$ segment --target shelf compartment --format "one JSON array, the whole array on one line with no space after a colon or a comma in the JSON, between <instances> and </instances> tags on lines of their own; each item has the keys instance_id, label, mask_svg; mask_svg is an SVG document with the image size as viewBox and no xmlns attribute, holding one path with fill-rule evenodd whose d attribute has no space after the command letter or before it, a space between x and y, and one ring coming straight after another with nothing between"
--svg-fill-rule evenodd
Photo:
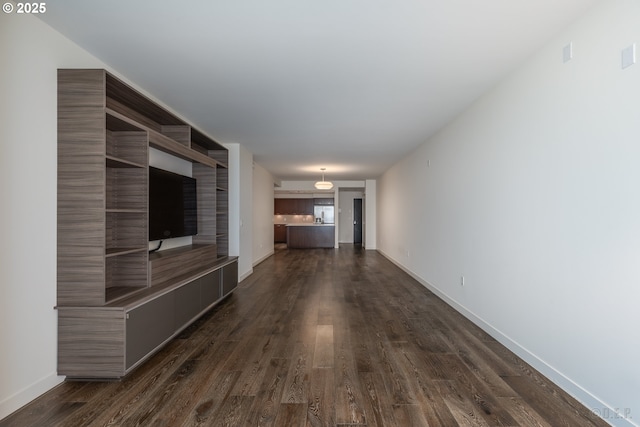
<instances>
[{"instance_id":1,"label":"shelf compartment","mask_svg":"<svg viewBox=\"0 0 640 427\"><path fill-rule=\"evenodd\" d=\"M170 138L176 142L187 147L191 147L191 127L187 125L162 125L160 132L164 135Z\"/></svg>"},{"instance_id":2,"label":"shelf compartment","mask_svg":"<svg viewBox=\"0 0 640 427\"><path fill-rule=\"evenodd\" d=\"M123 114L130 116L141 123L150 126L155 126L155 130L160 131L158 124L167 125L185 125L185 122L159 105L140 93L135 89L109 73L106 73L106 83L105 81L107 107L119 111L119 106L124 110Z\"/></svg>"},{"instance_id":3,"label":"shelf compartment","mask_svg":"<svg viewBox=\"0 0 640 427\"><path fill-rule=\"evenodd\" d=\"M119 158L113 156L107 155L105 159L106 159L106 167L111 168L146 168L146 165L129 161Z\"/></svg>"},{"instance_id":4,"label":"shelf compartment","mask_svg":"<svg viewBox=\"0 0 640 427\"><path fill-rule=\"evenodd\" d=\"M229 252L228 249L229 245L229 241L228 234L220 234L216 236L217 246L217 257L220 258L228 256Z\"/></svg>"},{"instance_id":5,"label":"shelf compartment","mask_svg":"<svg viewBox=\"0 0 640 427\"><path fill-rule=\"evenodd\" d=\"M200 163L215 168L218 164L215 159L209 157L197 151L183 145L166 136L159 132L149 131L149 145L152 147L188 161Z\"/></svg>"},{"instance_id":6,"label":"shelf compartment","mask_svg":"<svg viewBox=\"0 0 640 427\"><path fill-rule=\"evenodd\" d=\"M148 135L146 131L136 126L119 118L107 113L106 116L106 142L105 155L113 159L120 159L125 163L142 167L146 166L148 162Z\"/></svg>"},{"instance_id":7,"label":"shelf compartment","mask_svg":"<svg viewBox=\"0 0 640 427\"><path fill-rule=\"evenodd\" d=\"M147 287L139 287L117 286L113 286L106 289L106 293L105 297L107 302L112 303L114 302L130 296L137 292L144 290Z\"/></svg>"},{"instance_id":8,"label":"shelf compartment","mask_svg":"<svg viewBox=\"0 0 640 427\"><path fill-rule=\"evenodd\" d=\"M228 151L222 147L220 148L222 149L217 148L209 149L207 153L208 156L216 160L223 168L227 169L228 167Z\"/></svg>"},{"instance_id":9,"label":"shelf compartment","mask_svg":"<svg viewBox=\"0 0 640 427\"><path fill-rule=\"evenodd\" d=\"M105 258L105 274L106 302L111 302L114 298L126 295L126 294L147 288L148 280L148 252L140 250L138 251Z\"/></svg>"},{"instance_id":10,"label":"shelf compartment","mask_svg":"<svg viewBox=\"0 0 640 427\"><path fill-rule=\"evenodd\" d=\"M122 248L112 248L106 249L105 257L109 257L125 255L132 253L143 252L148 252L148 247L141 248L143 247L124 248L120 247Z\"/></svg>"},{"instance_id":11,"label":"shelf compartment","mask_svg":"<svg viewBox=\"0 0 640 427\"><path fill-rule=\"evenodd\" d=\"M106 209L111 210L124 209L146 211L148 203L147 196L147 192L148 172L146 168L114 168L108 167L106 170Z\"/></svg>"},{"instance_id":12,"label":"shelf compartment","mask_svg":"<svg viewBox=\"0 0 640 427\"><path fill-rule=\"evenodd\" d=\"M143 213L120 212L109 211L105 213L106 226L105 229L105 254L113 254L123 250L128 251L132 248L148 248L148 232L147 215Z\"/></svg>"},{"instance_id":13,"label":"shelf compartment","mask_svg":"<svg viewBox=\"0 0 640 427\"><path fill-rule=\"evenodd\" d=\"M189 274L205 270L210 266L213 259L215 259L217 251L217 245L213 244L197 245L195 244L154 253L149 256L150 272L151 276L150 281L152 287L159 286L174 280L180 275Z\"/></svg>"},{"instance_id":14,"label":"shelf compartment","mask_svg":"<svg viewBox=\"0 0 640 427\"><path fill-rule=\"evenodd\" d=\"M197 185L198 211L198 234L193 237L193 243L200 244L212 244L216 243L215 237L216 231L216 216L213 214L216 210L217 197L216 192L216 176L215 169L207 166L195 163L192 170L192 176L196 179Z\"/></svg>"},{"instance_id":15,"label":"shelf compartment","mask_svg":"<svg viewBox=\"0 0 640 427\"><path fill-rule=\"evenodd\" d=\"M228 176L228 170L225 168L217 168L216 171L216 184L219 189L224 190L228 190L229 185Z\"/></svg>"}]
</instances>

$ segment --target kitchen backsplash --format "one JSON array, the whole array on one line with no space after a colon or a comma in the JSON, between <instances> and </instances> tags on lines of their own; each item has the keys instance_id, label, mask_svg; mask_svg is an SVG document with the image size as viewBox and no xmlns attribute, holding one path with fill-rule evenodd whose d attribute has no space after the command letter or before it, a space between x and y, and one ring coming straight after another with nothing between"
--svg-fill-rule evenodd
<instances>
[{"instance_id":1,"label":"kitchen backsplash","mask_svg":"<svg viewBox=\"0 0 640 427\"><path fill-rule=\"evenodd\" d=\"M281 224L304 223L314 223L314 215L274 215L274 224Z\"/></svg>"}]
</instances>

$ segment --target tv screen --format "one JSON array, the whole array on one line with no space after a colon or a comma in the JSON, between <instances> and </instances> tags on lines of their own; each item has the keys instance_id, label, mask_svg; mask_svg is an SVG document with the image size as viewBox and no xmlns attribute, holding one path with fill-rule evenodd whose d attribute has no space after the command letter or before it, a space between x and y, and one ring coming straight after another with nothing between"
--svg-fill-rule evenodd
<instances>
[{"instance_id":1,"label":"tv screen","mask_svg":"<svg viewBox=\"0 0 640 427\"><path fill-rule=\"evenodd\" d=\"M149 235L150 241L193 235L197 234L197 207L196 180L192 178L152 167L149 167Z\"/></svg>"}]
</instances>

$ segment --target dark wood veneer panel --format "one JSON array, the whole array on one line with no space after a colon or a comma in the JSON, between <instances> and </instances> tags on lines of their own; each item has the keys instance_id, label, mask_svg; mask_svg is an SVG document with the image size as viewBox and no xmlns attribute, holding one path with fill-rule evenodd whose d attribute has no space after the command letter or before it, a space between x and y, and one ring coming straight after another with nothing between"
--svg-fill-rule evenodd
<instances>
[{"instance_id":1,"label":"dark wood veneer panel","mask_svg":"<svg viewBox=\"0 0 640 427\"><path fill-rule=\"evenodd\" d=\"M196 145L206 150L213 150L218 151L226 156L227 150L223 146L202 133L196 129L192 128L191 135L192 146ZM218 158L211 156L226 164L226 159Z\"/></svg>"},{"instance_id":2,"label":"dark wood veneer panel","mask_svg":"<svg viewBox=\"0 0 640 427\"><path fill-rule=\"evenodd\" d=\"M192 177L196 179L197 185L198 217L198 234L192 238L193 242L197 244L216 243L215 237L216 233L216 169L196 163L193 166L192 173Z\"/></svg>"},{"instance_id":3,"label":"dark wood veneer panel","mask_svg":"<svg viewBox=\"0 0 640 427\"><path fill-rule=\"evenodd\" d=\"M335 227L331 226L310 226L287 226L287 244L289 248L334 248L335 244Z\"/></svg>"},{"instance_id":4,"label":"dark wood veneer panel","mask_svg":"<svg viewBox=\"0 0 640 427\"><path fill-rule=\"evenodd\" d=\"M216 159L219 162L226 167L228 167L228 150L224 149L213 149L208 152L209 157Z\"/></svg>"},{"instance_id":5,"label":"dark wood veneer panel","mask_svg":"<svg viewBox=\"0 0 640 427\"><path fill-rule=\"evenodd\" d=\"M142 251L106 258L106 271L105 288L113 287L146 288L148 281L148 273L147 262L148 252Z\"/></svg>"},{"instance_id":6,"label":"dark wood veneer panel","mask_svg":"<svg viewBox=\"0 0 640 427\"><path fill-rule=\"evenodd\" d=\"M148 202L147 199L147 168L107 168L106 173L106 209L126 209L146 211Z\"/></svg>"},{"instance_id":7,"label":"dark wood veneer panel","mask_svg":"<svg viewBox=\"0 0 640 427\"><path fill-rule=\"evenodd\" d=\"M178 157L189 161L201 163L212 167L216 167L217 163L215 160L198 152L180 144L168 137L158 132L151 132L149 134L149 143L152 147Z\"/></svg>"},{"instance_id":8,"label":"dark wood veneer panel","mask_svg":"<svg viewBox=\"0 0 640 427\"><path fill-rule=\"evenodd\" d=\"M105 142L104 85L105 73L101 70L60 70L58 74L58 210L57 254L58 305L102 305L104 301L104 196Z\"/></svg>"},{"instance_id":9,"label":"dark wood veneer panel","mask_svg":"<svg viewBox=\"0 0 640 427\"><path fill-rule=\"evenodd\" d=\"M218 257L227 256L229 253L228 248L229 244L228 235L229 224L228 220L229 212L229 201L228 189L229 185L228 176L228 169L225 167L218 167L216 170L217 202L216 211L216 229L218 249ZM225 164L228 164L228 152L210 151L211 156L216 155L218 161Z\"/></svg>"},{"instance_id":10,"label":"dark wood veneer panel","mask_svg":"<svg viewBox=\"0 0 640 427\"><path fill-rule=\"evenodd\" d=\"M128 316L126 330L127 335L126 346L126 369L130 368L160 345L164 341L170 337L175 331L175 293L169 293L152 300L147 303L128 312Z\"/></svg>"},{"instance_id":11,"label":"dark wood veneer panel","mask_svg":"<svg viewBox=\"0 0 640 427\"><path fill-rule=\"evenodd\" d=\"M137 112L141 116L146 118L153 122L163 125L185 125L185 122L134 89L114 76L107 74L106 79L106 91L108 98L117 102Z\"/></svg>"},{"instance_id":12,"label":"dark wood veneer panel","mask_svg":"<svg viewBox=\"0 0 640 427\"><path fill-rule=\"evenodd\" d=\"M186 247L177 248L151 254L150 261L151 286L157 286L172 280L189 272L203 271L210 267L216 259L217 248L214 243L209 245L194 245Z\"/></svg>"},{"instance_id":13,"label":"dark wood veneer panel","mask_svg":"<svg viewBox=\"0 0 640 427\"><path fill-rule=\"evenodd\" d=\"M147 231L147 217L146 213L131 212L107 212L106 216L105 239L106 250L131 247L148 248Z\"/></svg>"},{"instance_id":14,"label":"dark wood veneer panel","mask_svg":"<svg viewBox=\"0 0 640 427\"><path fill-rule=\"evenodd\" d=\"M77 309L58 308L58 374L73 377L121 377L124 373L124 310L119 310L95 308Z\"/></svg>"},{"instance_id":15,"label":"dark wood veneer panel","mask_svg":"<svg viewBox=\"0 0 640 427\"><path fill-rule=\"evenodd\" d=\"M191 147L191 127L186 125L162 125L160 132L164 135L183 145L187 147Z\"/></svg>"},{"instance_id":16,"label":"dark wood veneer panel","mask_svg":"<svg viewBox=\"0 0 640 427\"><path fill-rule=\"evenodd\" d=\"M118 158L140 165L140 167L146 167L148 160L148 143L147 132L141 131L115 131L107 130L107 139L106 154Z\"/></svg>"}]
</instances>

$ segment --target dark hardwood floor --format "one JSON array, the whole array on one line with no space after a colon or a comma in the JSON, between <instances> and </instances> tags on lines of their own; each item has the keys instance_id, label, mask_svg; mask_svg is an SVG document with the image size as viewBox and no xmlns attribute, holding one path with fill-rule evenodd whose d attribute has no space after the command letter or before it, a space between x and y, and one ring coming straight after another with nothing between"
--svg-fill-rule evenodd
<instances>
[{"instance_id":1,"label":"dark hardwood floor","mask_svg":"<svg viewBox=\"0 0 640 427\"><path fill-rule=\"evenodd\" d=\"M532 368L377 253L346 246L340 249L281 250L255 268L232 296L189 328L142 366L120 382L66 382L0 422L0 426L352 426L603 426L607 425Z\"/></svg>"}]
</instances>

